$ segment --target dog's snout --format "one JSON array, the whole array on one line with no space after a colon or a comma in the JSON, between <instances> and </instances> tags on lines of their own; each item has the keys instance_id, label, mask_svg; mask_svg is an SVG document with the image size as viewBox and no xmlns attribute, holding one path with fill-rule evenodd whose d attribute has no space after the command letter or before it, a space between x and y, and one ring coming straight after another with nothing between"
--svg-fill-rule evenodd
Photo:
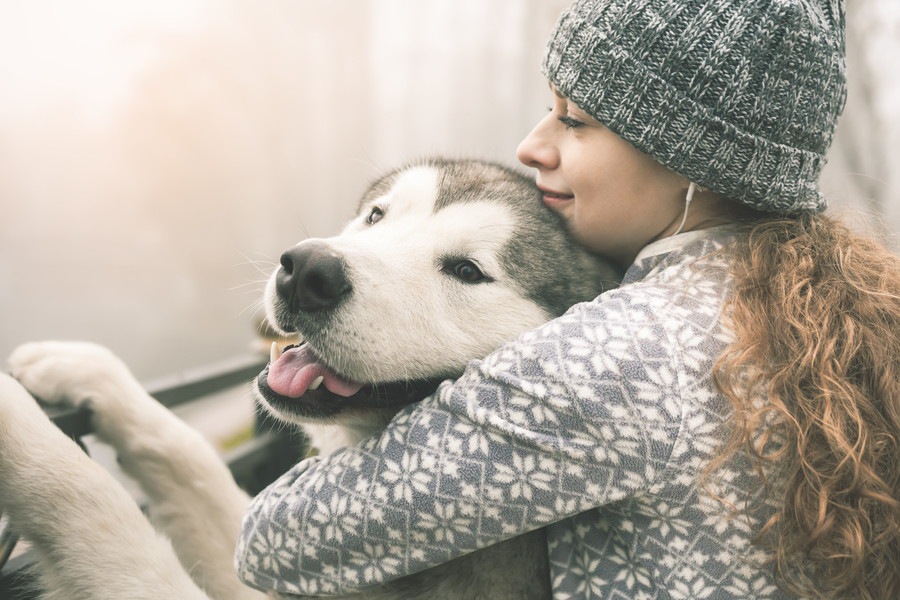
<instances>
[{"instance_id":1,"label":"dog's snout","mask_svg":"<svg viewBox=\"0 0 900 600\"><path fill-rule=\"evenodd\" d=\"M291 312L311 312L335 307L348 296L352 289L343 261L327 244L310 242L295 247L283 253L280 260L281 266L276 275L276 290Z\"/></svg>"}]
</instances>

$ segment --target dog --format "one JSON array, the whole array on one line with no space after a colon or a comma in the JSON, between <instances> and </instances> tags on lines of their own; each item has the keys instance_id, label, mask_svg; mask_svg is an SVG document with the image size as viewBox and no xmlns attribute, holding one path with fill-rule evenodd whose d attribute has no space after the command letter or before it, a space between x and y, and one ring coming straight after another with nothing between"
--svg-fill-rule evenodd
<instances>
[{"instance_id":1,"label":"dog","mask_svg":"<svg viewBox=\"0 0 900 600\"><path fill-rule=\"evenodd\" d=\"M357 442L383 428L400 409L431 394L442 380L459 376L469 361L486 355L503 343L616 285L620 275L607 263L581 249L566 232L561 218L544 206L532 180L502 165L474 160L433 159L417 161L383 175L363 195L356 215L337 237L305 240L286 251L266 285L266 319L276 330L297 340L283 351L273 345L270 363L251 386L261 406L280 420L302 427L320 455ZM249 498L236 486L226 466L203 438L147 395L120 360L103 347L85 343L41 342L20 346L8 361L13 378L0 377L0 508L38 551L40 583L48 600L110 600L155 598L252 600L267 596L240 583L232 568L234 547ZM544 532L535 531L348 598L549 598L549 570ZM124 470L138 481L148 496L151 525L120 486L53 426L30 395L48 402L89 406L97 436L113 445Z\"/></svg>"}]
</instances>

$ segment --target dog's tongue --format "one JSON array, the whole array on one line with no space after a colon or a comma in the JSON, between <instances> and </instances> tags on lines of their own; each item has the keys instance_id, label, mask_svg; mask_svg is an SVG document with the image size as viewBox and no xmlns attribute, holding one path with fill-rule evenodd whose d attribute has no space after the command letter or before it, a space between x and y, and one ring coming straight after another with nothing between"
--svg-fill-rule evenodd
<instances>
[{"instance_id":1,"label":"dog's tongue","mask_svg":"<svg viewBox=\"0 0 900 600\"><path fill-rule=\"evenodd\" d=\"M268 386L275 392L283 396L294 398L298 398L304 394L315 380L322 376L322 385L331 392L337 395L347 397L354 395L361 389L362 384L350 381L341 377L321 363L305 343L301 346L287 349L275 362L270 364L267 379Z\"/></svg>"}]
</instances>

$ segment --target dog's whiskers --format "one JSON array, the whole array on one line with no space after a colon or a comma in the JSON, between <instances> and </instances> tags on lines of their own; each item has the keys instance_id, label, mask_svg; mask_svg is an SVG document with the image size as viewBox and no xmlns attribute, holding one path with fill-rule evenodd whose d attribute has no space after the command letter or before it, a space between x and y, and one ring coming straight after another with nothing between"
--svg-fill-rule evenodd
<instances>
[{"instance_id":1,"label":"dog's whiskers","mask_svg":"<svg viewBox=\"0 0 900 600\"><path fill-rule=\"evenodd\" d=\"M260 311L264 312L265 302L260 291L262 290L251 290L254 292L252 297L257 298L251 302L239 312L239 316L249 313L255 313Z\"/></svg>"},{"instance_id":2,"label":"dog's whiskers","mask_svg":"<svg viewBox=\"0 0 900 600\"><path fill-rule=\"evenodd\" d=\"M260 286L253 289L253 291L260 291L264 290L267 283L269 279L259 279L235 285L228 289L228 291L233 291L248 287L249 286Z\"/></svg>"},{"instance_id":3,"label":"dog's whiskers","mask_svg":"<svg viewBox=\"0 0 900 600\"><path fill-rule=\"evenodd\" d=\"M260 253L264 257L261 259L255 259L251 258L242 252L238 253L245 259L244 262L238 263L234 266L239 266L250 265L261 274L267 277L271 274L272 270L278 266L278 263L273 261L270 256Z\"/></svg>"},{"instance_id":4,"label":"dog's whiskers","mask_svg":"<svg viewBox=\"0 0 900 600\"><path fill-rule=\"evenodd\" d=\"M370 155L368 151L364 151L365 153L365 158L355 158L351 159L351 161L365 166L370 168L375 173L384 173L388 167L378 164L374 158Z\"/></svg>"}]
</instances>

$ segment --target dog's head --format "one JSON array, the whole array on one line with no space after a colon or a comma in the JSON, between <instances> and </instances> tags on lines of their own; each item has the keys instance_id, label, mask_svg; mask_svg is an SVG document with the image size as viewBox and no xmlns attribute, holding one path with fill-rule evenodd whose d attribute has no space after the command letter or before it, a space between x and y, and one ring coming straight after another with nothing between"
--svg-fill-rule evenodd
<instances>
[{"instance_id":1,"label":"dog's head","mask_svg":"<svg viewBox=\"0 0 900 600\"><path fill-rule=\"evenodd\" d=\"M499 345L615 285L617 276L610 267L577 246L568 236L559 217L544 206L533 181L505 167L477 161L432 160L394 170L375 182L363 196L357 215L338 236L325 239L307 239L284 253L266 288L267 318L277 329L305 340L274 358L256 382L260 397L276 416L293 422L352 417L377 411L392 414L402 406L427 396L443 378L458 376L470 360L487 355Z\"/></svg>"}]
</instances>

